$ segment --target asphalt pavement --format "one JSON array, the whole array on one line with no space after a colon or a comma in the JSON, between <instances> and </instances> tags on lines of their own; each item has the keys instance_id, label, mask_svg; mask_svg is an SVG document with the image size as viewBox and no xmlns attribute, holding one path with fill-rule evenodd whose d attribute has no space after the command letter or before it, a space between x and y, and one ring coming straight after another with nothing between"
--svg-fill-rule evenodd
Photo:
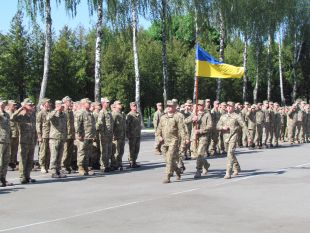
<instances>
[{"instance_id":1,"label":"asphalt pavement","mask_svg":"<svg viewBox=\"0 0 310 233\"><path fill-rule=\"evenodd\" d=\"M219 157L208 159L211 165L209 174L197 180L193 179L195 168L195 160L185 161L186 170L181 181L176 181L173 176L171 184L163 184L165 163L162 156L158 156L153 153L154 140L151 133L145 133L141 146L139 161L142 166L137 169L127 169L122 172L115 172L106 174L96 171L94 176L86 177L80 177L71 173L67 179L52 179L49 174L42 174L38 171L32 173L32 177L37 179L36 184L20 185L17 171L8 171L8 181L13 182L16 186L0 188L0 232L28 232L53 233L57 232L72 233L86 232L91 233L103 232L162 233L168 232L205 233L310 233L310 144L306 144L290 146L286 143L281 148L257 150L237 149L237 155L242 171L238 177L228 180L224 180L226 161L226 157ZM124 157L126 161L128 154L128 142Z\"/></svg>"}]
</instances>

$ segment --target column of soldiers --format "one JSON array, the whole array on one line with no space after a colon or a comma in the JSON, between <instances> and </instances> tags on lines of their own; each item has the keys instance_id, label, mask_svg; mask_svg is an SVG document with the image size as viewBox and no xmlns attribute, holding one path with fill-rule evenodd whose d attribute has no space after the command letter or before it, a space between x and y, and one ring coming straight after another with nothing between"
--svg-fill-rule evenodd
<instances>
[{"instance_id":1,"label":"column of soldiers","mask_svg":"<svg viewBox=\"0 0 310 233\"><path fill-rule=\"evenodd\" d=\"M175 171L177 180L181 179L182 172L185 168L183 162L183 158L193 158L197 159L195 178L200 178L202 173L207 174L210 165L207 161L205 157L217 155L227 155L226 179L236 176L240 171L240 166L234 153L236 147L247 147L250 149L258 148L256 149L278 147L280 142L288 141L290 144L299 143L310 142L310 109L309 104L301 100L297 100L291 107L280 107L279 103L268 101L251 105L246 101L243 106L239 103L214 101L212 110L210 103L210 99L202 100L198 100L197 107L193 106L191 100L187 100L184 105L179 106L176 99L167 102L167 108L163 111L161 103L157 103L157 110L154 115L153 122L155 130L155 154L164 154L166 162L166 171L164 183L171 183L170 179Z\"/></svg>"},{"instance_id":2,"label":"column of soldiers","mask_svg":"<svg viewBox=\"0 0 310 233\"><path fill-rule=\"evenodd\" d=\"M13 170L19 170L21 184L37 182L30 176L34 163L34 155L36 146L38 143L38 159L42 173L50 173L52 178L65 178L67 174L74 172L84 176L93 174L93 169L100 169L105 172L117 170L123 170L123 158L126 136L129 141L129 152L128 159L130 168L136 168L140 166L137 162L140 147L141 127L141 117L137 110L137 104L134 102L130 103L130 107L131 111L126 115L122 110L122 103L117 99L110 108L110 101L106 98L102 98L101 103L95 102L91 102L87 97L77 102L73 102L70 97L66 96L61 100L56 100L52 111L52 104L50 99L44 97L39 104L40 108L37 112L35 106L31 99L27 98L21 103L21 107L17 109L17 103L12 100L6 101L0 98L0 182L2 187L12 185L6 179L7 170L9 166Z\"/></svg>"}]
</instances>

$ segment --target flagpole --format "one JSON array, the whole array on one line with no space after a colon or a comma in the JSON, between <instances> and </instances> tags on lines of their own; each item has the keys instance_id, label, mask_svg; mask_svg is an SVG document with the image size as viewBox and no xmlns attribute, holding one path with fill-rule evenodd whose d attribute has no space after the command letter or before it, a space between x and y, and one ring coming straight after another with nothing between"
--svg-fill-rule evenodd
<instances>
[{"instance_id":1,"label":"flagpole","mask_svg":"<svg viewBox=\"0 0 310 233\"><path fill-rule=\"evenodd\" d=\"M195 76L195 93L196 91L195 96L195 115L198 116L198 78L199 77ZM195 146L197 149L197 137L196 131L195 133ZM198 123L196 120L195 127L195 131L198 129Z\"/></svg>"}]
</instances>

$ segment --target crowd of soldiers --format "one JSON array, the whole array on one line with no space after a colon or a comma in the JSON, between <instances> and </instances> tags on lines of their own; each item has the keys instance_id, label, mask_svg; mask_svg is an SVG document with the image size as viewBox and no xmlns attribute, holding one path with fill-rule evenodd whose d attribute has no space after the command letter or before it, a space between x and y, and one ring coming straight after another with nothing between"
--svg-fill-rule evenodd
<instances>
[{"instance_id":1,"label":"crowd of soldiers","mask_svg":"<svg viewBox=\"0 0 310 233\"><path fill-rule=\"evenodd\" d=\"M309 104L299 98L292 106L282 107L277 103L269 101L251 105L247 101L243 104L231 102L224 102L214 101L212 109L210 99L196 101L198 105L194 107L191 100L180 106L177 99L167 101L167 108L164 110L161 103L157 103L157 110L154 115L153 122L155 130L155 153L158 154L164 153L166 161L166 170L164 183L171 183L170 179L175 172L177 180L181 179L181 175L185 169L183 159L196 158L196 172L194 178L200 178L202 173L207 174L210 166L205 157L217 155L227 155L227 161L225 179L229 179L233 176L237 176L241 169L235 154L236 147L247 147L250 149L258 148L256 149L278 147L280 143L289 142L290 144L310 142L310 117Z\"/></svg>"},{"instance_id":2,"label":"crowd of soldiers","mask_svg":"<svg viewBox=\"0 0 310 233\"><path fill-rule=\"evenodd\" d=\"M21 103L21 107L17 110L17 103L12 100L7 101L0 98L0 178L2 187L14 185L6 180L6 177L8 168L19 170L21 184L37 182L31 178L30 174L33 168L35 148L38 142L39 146L38 154L39 166L42 173L50 173L52 178L64 178L72 172L78 172L78 174L83 176L92 175L94 169L100 169L105 172L117 170L123 170L123 165L122 160L124 152L125 142L125 137L127 137L129 142L129 155L128 159L130 168L136 168L140 166L137 162L138 155L140 147L141 127L141 117L137 110L137 105L134 101L130 103L130 111L126 116L122 111L122 105L121 101L117 100L110 106L110 101L106 98L101 98L101 103L97 102L91 102L87 97L77 102L73 102L70 97L66 96L61 100L56 100L54 109L52 110L51 100L46 98L42 99L39 104L40 108L37 112L35 106L31 99L27 98Z\"/></svg>"}]
</instances>

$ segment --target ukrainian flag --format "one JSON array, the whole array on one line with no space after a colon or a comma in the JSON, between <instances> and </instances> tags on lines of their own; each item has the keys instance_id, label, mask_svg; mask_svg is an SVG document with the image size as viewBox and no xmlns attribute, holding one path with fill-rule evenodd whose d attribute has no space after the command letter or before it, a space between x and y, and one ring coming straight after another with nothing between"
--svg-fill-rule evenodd
<instances>
[{"instance_id":1,"label":"ukrainian flag","mask_svg":"<svg viewBox=\"0 0 310 233\"><path fill-rule=\"evenodd\" d=\"M197 44L196 53L196 76L198 77L202 77L223 78L240 78L243 76L244 72L244 67L238 67L223 63L218 61L213 57L205 51Z\"/></svg>"}]
</instances>

